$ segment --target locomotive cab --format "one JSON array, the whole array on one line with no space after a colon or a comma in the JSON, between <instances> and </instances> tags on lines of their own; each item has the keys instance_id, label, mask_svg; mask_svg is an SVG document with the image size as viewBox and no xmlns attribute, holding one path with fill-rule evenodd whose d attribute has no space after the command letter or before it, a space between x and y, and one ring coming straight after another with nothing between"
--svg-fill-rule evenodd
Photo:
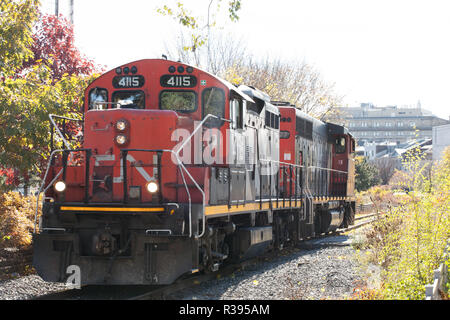
<instances>
[{"instance_id":1,"label":"locomotive cab","mask_svg":"<svg viewBox=\"0 0 450 320\"><path fill-rule=\"evenodd\" d=\"M354 159L353 159L355 151L355 140L348 130L348 129L342 126L331 123L327 123L329 138L329 142L332 143L332 150L333 156L332 169L336 170L336 171L332 178L332 188L337 195L344 196L354 196L354 182L355 170ZM346 173L344 174L339 174L339 172Z\"/></svg>"}]
</instances>

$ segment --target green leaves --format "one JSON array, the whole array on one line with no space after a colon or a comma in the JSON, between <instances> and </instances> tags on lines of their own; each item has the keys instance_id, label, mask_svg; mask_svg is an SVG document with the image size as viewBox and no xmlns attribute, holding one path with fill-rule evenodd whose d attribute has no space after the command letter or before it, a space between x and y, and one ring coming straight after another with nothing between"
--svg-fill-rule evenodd
<instances>
[{"instance_id":1,"label":"green leaves","mask_svg":"<svg viewBox=\"0 0 450 320\"><path fill-rule=\"evenodd\" d=\"M73 29L69 23L53 16L42 16L39 24L35 25L38 14L39 0L24 0L20 1L4 0L0 2L0 164L0 176L5 176L4 172L8 173L5 183L17 185L21 177L27 185L30 177L29 173L38 173L44 165L49 153L50 139L49 113L81 119L81 110L85 88L93 77L89 76L95 69L93 62L83 57L73 44ZM9 187L2 184L0 188L4 189ZM14 179L11 178L11 171L14 175ZM36 25L34 35L32 29Z\"/></svg>"},{"instance_id":2,"label":"green leaves","mask_svg":"<svg viewBox=\"0 0 450 320\"><path fill-rule=\"evenodd\" d=\"M416 155L407 160L408 168L413 169L409 173L410 177L405 182L407 189L412 191L402 194L400 204L392 209L381 219L377 221L366 235L370 249L371 261L379 264L382 268L382 284L380 291L386 299L425 299L425 285L433 282L433 270L438 268L439 264L443 262L443 253L450 235L450 147L444 153L444 159L441 163L433 165L430 175L422 175L424 164L420 155Z\"/></svg>"},{"instance_id":3,"label":"green leaves","mask_svg":"<svg viewBox=\"0 0 450 320\"><path fill-rule=\"evenodd\" d=\"M2 0L0 3L0 78L13 76L17 68L21 66L23 61L32 57L32 52L30 48L32 43L32 27L37 18L39 2L38 0L25 0L21 1L7 0Z\"/></svg>"},{"instance_id":4,"label":"green leaves","mask_svg":"<svg viewBox=\"0 0 450 320\"><path fill-rule=\"evenodd\" d=\"M373 165L368 162L365 157L357 157L355 164L355 188L359 191L363 191L367 190L371 187L377 185L381 182L378 169Z\"/></svg>"},{"instance_id":5,"label":"green leaves","mask_svg":"<svg viewBox=\"0 0 450 320\"><path fill-rule=\"evenodd\" d=\"M229 6L228 11L229 9L229 14L230 20L234 22L238 20L239 20L239 16L237 15L237 11L239 11L241 7L241 1L239 0L232 0L234 1L229 1Z\"/></svg>"},{"instance_id":6,"label":"green leaves","mask_svg":"<svg viewBox=\"0 0 450 320\"><path fill-rule=\"evenodd\" d=\"M196 16L184 7L183 2L179 1L176 2L176 6L172 8L166 5L161 8L157 8L157 12L162 15L171 17L180 24L192 31L191 38L191 45L182 47L186 51L190 51L195 52L197 48L201 47L207 43L209 36L210 28L217 26L217 14L220 13L220 9L222 0L216 0L216 7L214 13L211 9L212 5L215 1L215 0L210 0L209 3L205 1L205 7L207 3L207 17ZM239 20L238 12L241 8L241 0L233 0L228 2L228 17L230 21L235 22ZM204 23L204 27L200 25Z\"/></svg>"}]
</instances>

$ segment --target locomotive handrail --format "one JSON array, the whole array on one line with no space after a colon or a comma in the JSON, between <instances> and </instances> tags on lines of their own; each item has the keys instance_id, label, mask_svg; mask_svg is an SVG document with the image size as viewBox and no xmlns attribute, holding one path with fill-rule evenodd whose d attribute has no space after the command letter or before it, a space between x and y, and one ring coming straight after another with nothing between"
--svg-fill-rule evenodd
<instances>
[{"instance_id":1,"label":"locomotive handrail","mask_svg":"<svg viewBox=\"0 0 450 320\"><path fill-rule=\"evenodd\" d=\"M308 169L319 169L323 170L336 172L341 173L348 174L348 171L343 171L329 168L325 168L316 166L308 166Z\"/></svg>"},{"instance_id":2,"label":"locomotive handrail","mask_svg":"<svg viewBox=\"0 0 450 320\"><path fill-rule=\"evenodd\" d=\"M344 171L328 168L321 167L315 166L309 166L308 165L306 175L307 173L306 182L306 187L312 198L313 195L310 189L309 180L310 180L309 176L309 172L313 170L311 169L317 170L315 169L326 171L328 171L332 173L335 173L348 176L348 171ZM329 178L330 177L327 177L327 181ZM316 182L317 184L317 180L316 178ZM317 191L316 189L315 191Z\"/></svg>"},{"instance_id":3,"label":"locomotive handrail","mask_svg":"<svg viewBox=\"0 0 450 320\"><path fill-rule=\"evenodd\" d=\"M126 104L118 102L99 101L95 101L90 104L95 105L117 105L116 109L120 109L123 104L125 106L128 105L130 104ZM101 109L93 109L96 110L103 110Z\"/></svg>"},{"instance_id":4,"label":"locomotive handrail","mask_svg":"<svg viewBox=\"0 0 450 320\"><path fill-rule=\"evenodd\" d=\"M305 166L296 164L289 163L277 160L265 159L260 159L261 162L275 163L287 166L290 170L289 201L289 206L292 207L292 177L296 177L295 185L294 188L295 192L294 194L295 206L297 206L297 202L299 198L298 196L299 186L300 188L300 199L302 198L302 194L303 190L302 184L300 180L302 176L302 168L305 168ZM277 173L277 180L276 184L277 188L276 193L277 198L275 199L278 207L279 195L279 189L278 191L279 183L279 176ZM283 207L285 204L286 198L283 194ZM270 201L272 201L272 193L270 196ZM295 168L294 175L292 168ZM270 184L271 186L271 179Z\"/></svg>"},{"instance_id":5,"label":"locomotive handrail","mask_svg":"<svg viewBox=\"0 0 450 320\"><path fill-rule=\"evenodd\" d=\"M184 165L176 152L172 150L168 149L122 149L121 151L126 153L130 151L145 152L168 152L172 153L175 157L182 170L181 172L183 181L186 191L188 195L189 203L189 236L192 237L192 211L191 207L192 202L190 194L183 172L184 171L194 183L197 189L201 192L203 205L202 204L203 220L205 220L205 213L204 208L205 200L205 196L204 192L189 172ZM203 227L202 234L198 235L199 234L195 235L195 238L200 238L204 233L204 229L206 225L205 221L203 221ZM125 179L126 161L125 160L124 175L124 181ZM161 185L159 187L161 190Z\"/></svg>"},{"instance_id":6,"label":"locomotive handrail","mask_svg":"<svg viewBox=\"0 0 450 320\"><path fill-rule=\"evenodd\" d=\"M231 120L222 118L212 114L207 114L197 127L193 131L189 137L184 141L176 151L170 150L176 157L179 164L188 175L202 195L202 233L194 237L199 238L204 235L206 226L205 207L205 193L198 184L193 178L188 171L182 162L179 158L179 154L187 143L189 142L196 133L210 117L214 118L231 123ZM189 198L189 206L191 206L190 194L188 192ZM187 186L183 175L182 177L187 189ZM191 225L192 225L190 222L190 229L192 228ZM191 218L191 211L190 213L190 220ZM191 229L190 232L191 234Z\"/></svg>"},{"instance_id":7,"label":"locomotive handrail","mask_svg":"<svg viewBox=\"0 0 450 320\"><path fill-rule=\"evenodd\" d=\"M86 171L86 175L85 177L86 181L86 185L85 200L87 199L88 191L88 184L89 164L88 164L90 156L91 149L58 149L52 151L49 160L46 171L42 180L41 185L39 189L36 193L37 199L36 201L35 220L34 232L36 233L37 219L39 204L39 197L42 192L46 192L53 184L57 180L61 174L65 175L66 165L67 160L64 161L63 167L61 169L47 186L45 189L43 189L45 184L46 178L48 174L52 161L54 154L58 152L62 152L63 154L68 153L84 151L87 153L86 160L87 158ZM44 195L42 202L42 204L46 197Z\"/></svg>"},{"instance_id":8,"label":"locomotive handrail","mask_svg":"<svg viewBox=\"0 0 450 320\"><path fill-rule=\"evenodd\" d=\"M203 125L206 121L207 120L211 117L224 121L232 123L231 122L231 120L222 118L212 114L207 114L203 120L200 123L193 131L189 137L185 140L175 152L176 152L178 156L179 154L184 147L192 138L195 134Z\"/></svg>"},{"instance_id":9,"label":"locomotive handrail","mask_svg":"<svg viewBox=\"0 0 450 320\"><path fill-rule=\"evenodd\" d=\"M71 148L68 142L64 137L64 136L59 129L54 120L53 117L56 117L62 119L74 121L82 121L82 119L78 119L70 118L53 114L50 114L49 117L52 124L55 128L58 134L63 141L64 145L69 149L71 149Z\"/></svg>"},{"instance_id":10,"label":"locomotive handrail","mask_svg":"<svg viewBox=\"0 0 450 320\"><path fill-rule=\"evenodd\" d=\"M40 194L41 194L44 187L46 178L51 165L52 159L55 153L57 152L61 152L64 150L60 149L59 149L52 151L52 152L50 156L46 171L43 178L41 185L39 189L36 193L36 207L35 214L34 229L34 233L36 233L38 209L39 207L39 200ZM47 190L59 176L62 172L63 170L62 168L59 172L47 187L44 191L45 193ZM42 200L43 202L45 197L44 196Z\"/></svg>"}]
</instances>

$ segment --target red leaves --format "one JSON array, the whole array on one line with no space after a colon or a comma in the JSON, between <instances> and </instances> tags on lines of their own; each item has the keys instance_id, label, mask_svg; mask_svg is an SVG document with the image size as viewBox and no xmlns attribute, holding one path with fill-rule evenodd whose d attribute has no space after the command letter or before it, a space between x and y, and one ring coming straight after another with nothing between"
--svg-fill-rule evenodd
<instances>
[{"instance_id":1,"label":"red leaves","mask_svg":"<svg viewBox=\"0 0 450 320\"><path fill-rule=\"evenodd\" d=\"M0 167L0 177L6 177L5 184L8 186L18 186L20 182L19 176L18 174L18 170L14 169L4 169Z\"/></svg>"},{"instance_id":2,"label":"red leaves","mask_svg":"<svg viewBox=\"0 0 450 320\"><path fill-rule=\"evenodd\" d=\"M34 58L24 63L24 69L37 63L41 60L52 70L53 76L53 81L60 80L64 74L73 75L89 75L96 71L99 67L95 65L93 61L81 54L74 44L74 38L73 25L66 19L62 16L57 17L53 15L43 15L37 25L36 31L33 36L34 42L32 48L34 54Z\"/></svg>"}]
</instances>

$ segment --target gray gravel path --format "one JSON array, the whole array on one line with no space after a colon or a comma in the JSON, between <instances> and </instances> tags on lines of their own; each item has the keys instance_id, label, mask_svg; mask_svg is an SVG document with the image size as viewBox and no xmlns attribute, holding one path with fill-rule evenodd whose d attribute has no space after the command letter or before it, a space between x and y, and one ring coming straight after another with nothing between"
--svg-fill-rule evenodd
<instances>
[{"instance_id":1,"label":"gray gravel path","mask_svg":"<svg viewBox=\"0 0 450 320\"><path fill-rule=\"evenodd\" d=\"M198 299L214 300L229 299L261 300L320 299L341 299L351 295L356 284L361 278L358 272L358 264L354 259L354 250L343 242L349 238L341 236L307 242L302 246L307 249L287 249L271 258L252 265L231 275L201 284L178 292L166 298L171 299L193 300ZM59 291L66 289L64 284L50 283L44 282L38 275L30 275L0 282L0 300L30 299L37 296Z\"/></svg>"},{"instance_id":2,"label":"gray gravel path","mask_svg":"<svg viewBox=\"0 0 450 320\"><path fill-rule=\"evenodd\" d=\"M30 276L25 276L14 279L2 281L0 283L0 300L24 300L34 298L32 297L43 295L54 292L64 290L66 289L65 284L53 283L49 283L44 281L37 275L28 275Z\"/></svg>"},{"instance_id":3,"label":"gray gravel path","mask_svg":"<svg viewBox=\"0 0 450 320\"><path fill-rule=\"evenodd\" d=\"M291 253L279 256L270 261L265 261L229 276L202 284L176 293L167 298L172 299L182 299L189 300L202 299L211 300L230 299L262 300L323 299L343 299L350 296L357 283L361 278L358 271L358 264L354 259L354 251L349 245L337 246L334 242L332 246L323 241L321 245L309 245L310 250L296 249Z\"/></svg>"}]
</instances>

